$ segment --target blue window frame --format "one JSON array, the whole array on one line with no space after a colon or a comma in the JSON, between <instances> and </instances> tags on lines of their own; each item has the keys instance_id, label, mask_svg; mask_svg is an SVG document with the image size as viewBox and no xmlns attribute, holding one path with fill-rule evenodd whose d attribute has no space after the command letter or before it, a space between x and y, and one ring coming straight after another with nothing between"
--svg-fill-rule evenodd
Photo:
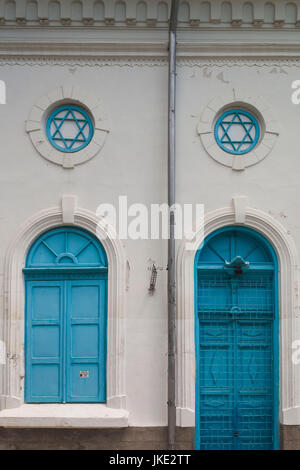
<instances>
[{"instance_id":1,"label":"blue window frame","mask_svg":"<svg viewBox=\"0 0 300 470\"><path fill-rule=\"evenodd\" d=\"M241 155L250 152L258 143L260 136L260 127L258 121L253 114L241 109L231 109L221 114L215 125L215 138L219 146L226 152L237 155Z\"/></svg>"},{"instance_id":2,"label":"blue window frame","mask_svg":"<svg viewBox=\"0 0 300 470\"><path fill-rule=\"evenodd\" d=\"M47 120L46 131L47 136L51 144L60 151L69 153L76 152L86 147L90 142L93 136L94 130L92 121L88 113L83 108L73 105L65 105L57 108L51 113Z\"/></svg>"},{"instance_id":3,"label":"blue window frame","mask_svg":"<svg viewBox=\"0 0 300 470\"><path fill-rule=\"evenodd\" d=\"M279 397L279 358L278 291L278 265L276 255L271 245L258 233L248 228L235 226L221 229L209 235L195 257L195 338L196 360L196 418L195 441L196 449L207 450L266 450L279 448L279 430L278 419Z\"/></svg>"},{"instance_id":4,"label":"blue window frame","mask_svg":"<svg viewBox=\"0 0 300 470\"><path fill-rule=\"evenodd\" d=\"M107 258L103 247L95 237L85 231L67 227L63 227L46 233L35 242L29 251L24 271L26 288L25 363L26 374L25 381L25 402L106 402L106 321L107 299Z\"/></svg>"}]
</instances>

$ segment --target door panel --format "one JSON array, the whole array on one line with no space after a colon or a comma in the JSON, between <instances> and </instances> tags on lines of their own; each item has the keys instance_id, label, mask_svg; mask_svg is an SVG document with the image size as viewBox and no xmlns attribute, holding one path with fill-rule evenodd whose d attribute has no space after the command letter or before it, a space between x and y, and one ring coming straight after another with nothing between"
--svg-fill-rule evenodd
<instances>
[{"instance_id":1,"label":"door panel","mask_svg":"<svg viewBox=\"0 0 300 470\"><path fill-rule=\"evenodd\" d=\"M32 325L32 358L36 360L40 358L59 359L60 355L60 326L52 325Z\"/></svg>"},{"instance_id":2,"label":"door panel","mask_svg":"<svg viewBox=\"0 0 300 470\"><path fill-rule=\"evenodd\" d=\"M61 309L62 283L50 282L38 282L36 283L32 283L31 306L31 319L34 321L60 321Z\"/></svg>"},{"instance_id":3,"label":"door panel","mask_svg":"<svg viewBox=\"0 0 300 470\"><path fill-rule=\"evenodd\" d=\"M27 402L103 402L106 398L106 388L105 384L106 372L106 280L66 280L62 281L26 281L26 302L27 306L26 325L26 387L25 398Z\"/></svg>"},{"instance_id":4,"label":"door panel","mask_svg":"<svg viewBox=\"0 0 300 470\"><path fill-rule=\"evenodd\" d=\"M268 450L272 444L273 420L273 388L272 355L272 321L255 322L243 321L236 321L237 348L237 362L238 366L237 375L237 400L239 439L239 448L245 449Z\"/></svg>"},{"instance_id":5,"label":"door panel","mask_svg":"<svg viewBox=\"0 0 300 470\"><path fill-rule=\"evenodd\" d=\"M85 401L86 402L97 402L105 400L105 337L106 339L105 326L106 284L105 280L91 280L87 281L69 281L67 286L68 310L67 347L67 400L71 402Z\"/></svg>"},{"instance_id":6,"label":"door panel","mask_svg":"<svg viewBox=\"0 0 300 470\"><path fill-rule=\"evenodd\" d=\"M98 321L99 315L99 306L100 298L99 285L97 281L94 285L92 282L83 283L85 282L72 282L71 295L70 300L71 316L72 320L79 319L93 319Z\"/></svg>"},{"instance_id":7,"label":"door panel","mask_svg":"<svg viewBox=\"0 0 300 470\"><path fill-rule=\"evenodd\" d=\"M75 359L84 358L89 359L93 359L98 360L99 352L99 330L98 325L86 325L72 324L71 353L71 357Z\"/></svg>"},{"instance_id":8,"label":"door panel","mask_svg":"<svg viewBox=\"0 0 300 470\"><path fill-rule=\"evenodd\" d=\"M57 402L62 401L61 396L60 378L61 374L61 369L58 364L40 363L41 364L33 363L31 367L31 393L27 401L32 402Z\"/></svg>"},{"instance_id":9,"label":"door panel","mask_svg":"<svg viewBox=\"0 0 300 470\"><path fill-rule=\"evenodd\" d=\"M86 363L81 363L79 364L73 361L69 370L70 380L69 384L68 397L68 402L98 402L102 400L98 397L100 393L100 385L99 368L98 364Z\"/></svg>"},{"instance_id":10,"label":"door panel","mask_svg":"<svg viewBox=\"0 0 300 470\"><path fill-rule=\"evenodd\" d=\"M26 316L26 378L25 397L26 401L37 402L57 402L62 400L62 345L63 327L62 323L63 311L64 285L62 281L26 281L26 297L27 301Z\"/></svg>"},{"instance_id":11,"label":"door panel","mask_svg":"<svg viewBox=\"0 0 300 470\"><path fill-rule=\"evenodd\" d=\"M273 294L273 275L263 273L234 275L223 273L206 273L199 270L198 275L198 372L199 426L200 448L206 450L252 449L261 450L273 448L274 405L273 334L274 309Z\"/></svg>"},{"instance_id":12,"label":"door panel","mask_svg":"<svg viewBox=\"0 0 300 470\"><path fill-rule=\"evenodd\" d=\"M202 365L199 372L200 376L199 385L201 415L200 416L200 427L201 439L209 449L222 450L227 450L232 448L233 442L233 436L231 431L234 425L233 420L233 390L231 377L233 373L233 327L232 322L224 321L200 321L200 355L199 360Z\"/></svg>"}]
</instances>

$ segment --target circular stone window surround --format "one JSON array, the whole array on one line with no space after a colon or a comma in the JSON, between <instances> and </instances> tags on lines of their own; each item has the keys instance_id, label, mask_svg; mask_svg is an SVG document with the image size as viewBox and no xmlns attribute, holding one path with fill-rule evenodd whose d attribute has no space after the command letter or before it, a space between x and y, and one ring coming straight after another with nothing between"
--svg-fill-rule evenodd
<instances>
[{"instance_id":1,"label":"circular stone window surround","mask_svg":"<svg viewBox=\"0 0 300 470\"><path fill-rule=\"evenodd\" d=\"M33 106L26 122L26 131L29 135L34 146L41 156L53 163L70 169L91 159L101 150L104 144L110 128L108 121L104 116L102 107L100 104L99 99L92 94L76 86L67 85L59 87L40 98ZM48 117L53 110L64 104L73 104L82 107L91 117L94 129L93 137L86 147L76 152L66 153L57 149L50 143L46 134L46 122Z\"/></svg>"},{"instance_id":2,"label":"circular stone window surround","mask_svg":"<svg viewBox=\"0 0 300 470\"><path fill-rule=\"evenodd\" d=\"M204 109L197 127L197 131L200 136L203 145L209 155L215 160L223 165L230 167L234 170L244 170L245 168L256 164L262 160L270 153L274 146L279 135L279 130L278 123L273 115L270 107L263 98L250 96L233 89L231 93L223 96L214 98ZM239 155L230 154L222 149L216 141L214 131L216 121L222 113L232 108L240 108L253 114L260 124L260 138L257 144L252 150L247 153Z\"/></svg>"}]
</instances>

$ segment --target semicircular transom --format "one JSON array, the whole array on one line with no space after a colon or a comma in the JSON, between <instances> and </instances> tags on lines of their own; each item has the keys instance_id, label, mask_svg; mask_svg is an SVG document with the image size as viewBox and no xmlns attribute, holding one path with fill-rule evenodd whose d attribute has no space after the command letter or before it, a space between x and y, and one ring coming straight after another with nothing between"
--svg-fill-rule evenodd
<instances>
[{"instance_id":1,"label":"semicircular transom","mask_svg":"<svg viewBox=\"0 0 300 470\"><path fill-rule=\"evenodd\" d=\"M32 268L37 267L61 267L65 266L70 267L107 267L107 257L104 248L98 239L94 236L85 231L70 227L61 227L45 233L33 244L29 251L26 262L26 267Z\"/></svg>"}]
</instances>

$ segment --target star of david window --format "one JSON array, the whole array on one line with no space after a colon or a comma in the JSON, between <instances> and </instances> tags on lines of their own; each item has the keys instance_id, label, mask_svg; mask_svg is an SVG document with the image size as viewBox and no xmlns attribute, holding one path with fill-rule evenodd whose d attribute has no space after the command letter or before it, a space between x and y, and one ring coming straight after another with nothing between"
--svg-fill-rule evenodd
<instances>
[{"instance_id":1,"label":"star of david window","mask_svg":"<svg viewBox=\"0 0 300 470\"><path fill-rule=\"evenodd\" d=\"M250 152L255 147L259 140L260 134L260 127L256 118L250 113L244 110L238 109L231 109L221 114L215 125L215 137L218 144L223 150L231 154L240 155Z\"/></svg>"},{"instance_id":2,"label":"star of david window","mask_svg":"<svg viewBox=\"0 0 300 470\"><path fill-rule=\"evenodd\" d=\"M72 152L76 152L86 147L90 142L93 136L94 131L92 122L90 117L84 109L74 105L65 105L57 108L52 112L48 118L46 126L46 134L51 144L57 149L63 152L71 153Z\"/></svg>"}]
</instances>

